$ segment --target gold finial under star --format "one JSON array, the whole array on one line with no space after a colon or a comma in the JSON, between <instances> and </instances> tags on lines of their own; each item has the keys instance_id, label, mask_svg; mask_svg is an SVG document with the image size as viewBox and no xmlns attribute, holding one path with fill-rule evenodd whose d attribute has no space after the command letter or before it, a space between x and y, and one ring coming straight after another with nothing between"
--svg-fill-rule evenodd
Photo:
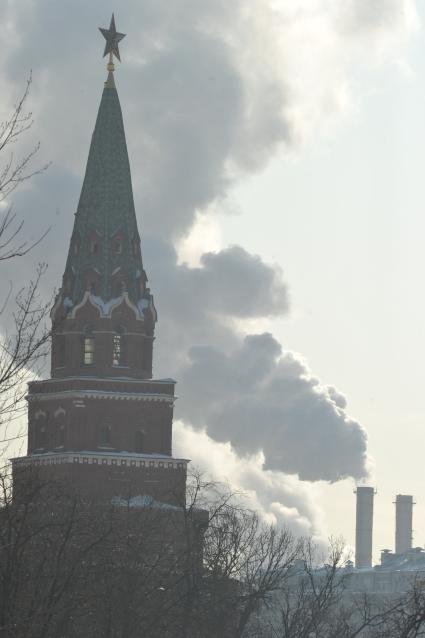
<instances>
[{"instance_id":1,"label":"gold finial under star","mask_svg":"<svg viewBox=\"0 0 425 638\"><path fill-rule=\"evenodd\" d=\"M116 31L114 15L113 13L112 16L109 29L99 28L106 41L103 57L105 57L108 53L110 56L109 64L113 64L113 54L121 62L118 43L124 38L126 34L119 33Z\"/></svg>"}]
</instances>

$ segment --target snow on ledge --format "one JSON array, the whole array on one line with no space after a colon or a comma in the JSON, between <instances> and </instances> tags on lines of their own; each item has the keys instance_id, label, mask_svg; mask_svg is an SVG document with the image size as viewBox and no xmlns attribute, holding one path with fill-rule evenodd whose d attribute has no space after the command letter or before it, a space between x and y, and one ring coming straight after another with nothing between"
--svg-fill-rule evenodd
<instances>
[{"instance_id":1,"label":"snow on ledge","mask_svg":"<svg viewBox=\"0 0 425 638\"><path fill-rule=\"evenodd\" d=\"M139 495L126 499L119 497L115 497L111 500L111 504L119 507L142 508L162 509L182 511L182 507L170 504L155 500L154 498L148 495Z\"/></svg>"}]
</instances>

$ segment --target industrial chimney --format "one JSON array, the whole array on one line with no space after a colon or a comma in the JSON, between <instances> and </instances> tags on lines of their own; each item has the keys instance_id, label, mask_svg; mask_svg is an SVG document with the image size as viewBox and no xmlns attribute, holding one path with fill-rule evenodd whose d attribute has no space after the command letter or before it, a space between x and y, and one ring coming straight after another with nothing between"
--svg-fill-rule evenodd
<instances>
[{"instance_id":1,"label":"industrial chimney","mask_svg":"<svg viewBox=\"0 0 425 638\"><path fill-rule=\"evenodd\" d=\"M412 527L413 501L413 496L409 495L404 495L398 494L395 501L396 509L396 522L395 545L395 554L401 554L412 548Z\"/></svg>"},{"instance_id":2,"label":"industrial chimney","mask_svg":"<svg viewBox=\"0 0 425 638\"><path fill-rule=\"evenodd\" d=\"M366 568L372 566L372 543L373 521L373 507L375 491L374 487L358 486L355 492L357 496L356 507L356 533L355 556L355 564L356 568Z\"/></svg>"}]
</instances>

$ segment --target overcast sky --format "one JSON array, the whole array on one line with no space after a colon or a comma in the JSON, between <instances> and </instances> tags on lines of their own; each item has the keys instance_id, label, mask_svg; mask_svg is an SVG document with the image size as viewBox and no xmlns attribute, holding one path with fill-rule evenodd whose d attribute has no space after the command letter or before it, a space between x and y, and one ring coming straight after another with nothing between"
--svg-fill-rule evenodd
<instances>
[{"instance_id":1,"label":"overcast sky","mask_svg":"<svg viewBox=\"0 0 425 638\"><path fill-rule=\"evenodd\" d=\"M296 531L322 537L342 534L350 544L354 538L354 485L363 480L377 486L375 550L393 546L393 497L397 492L416 495L415 544L425 543L425 504L422 455L425 418L422 371L425 346L423 283L425 268L422 173L425 153L425 50L420 9L413 0L207 0L130 0L55 3L50 0L9 0L0 37L3 54L0 64L0 114L3 118L23 88L30 68L34 69L31 105L35 117L34 138L42 141L41 157L54 162L46 174L32 181L14 197L15 209L25 219L28 236L52 226L44 244L6 272L3 281L25 282L38 259L49 257L49 272L43 287L46 295L59 284L105 74L102 38L96 27L107 26L113 9L118 29L128 34L121 46L122 65L117 64L116 79L124 115L145 266L159 311L154 374L178 379L174 450L245 492L268 520L288 523Z\"/></svg>"}]
</instances>

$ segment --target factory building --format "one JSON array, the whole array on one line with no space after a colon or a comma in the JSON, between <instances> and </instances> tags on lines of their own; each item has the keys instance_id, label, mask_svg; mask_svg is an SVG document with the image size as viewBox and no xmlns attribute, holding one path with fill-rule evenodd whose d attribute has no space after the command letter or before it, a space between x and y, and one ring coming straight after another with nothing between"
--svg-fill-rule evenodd
<instances>
[{"instance_id":1,"label":"factory building","mask_svg":"<svg viewBox=\"0 0 425 638\"><path fill-rule=\"evenodd\" d=\"M414 500L412 495L397 494L395 500L395 542L394 551L387 549L382 550L379 564L372 566L373 537L373 508L376 491L373 487L365 486L358 486L356 490L356 530L355 553L355 565L347 568L352 572L346 582L346 586L349 591L385 594L400 593L409 590L413 582L418 579L425 581L425 549L420 547L412 547L413 533L412 529Z\"/></svg>"}]
</instances>

